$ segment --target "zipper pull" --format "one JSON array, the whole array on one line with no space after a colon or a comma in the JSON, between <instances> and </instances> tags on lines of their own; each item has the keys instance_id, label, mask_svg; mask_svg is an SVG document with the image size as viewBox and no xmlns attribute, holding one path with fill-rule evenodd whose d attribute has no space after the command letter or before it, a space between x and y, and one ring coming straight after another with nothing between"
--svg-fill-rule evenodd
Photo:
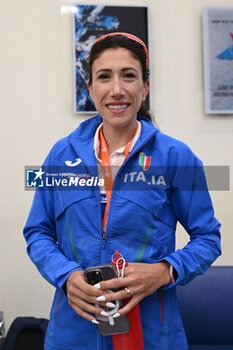
<instances>
[{"instance_id":1,"label":"zipper pull","mask_svg":"<svg viewBox=\"0 0 233 350\"><path fill-rule=\"evenodd\" d=\"M105 249L106 241L106 233L102 231L103 232L102 235L102 248Z\"/></svg>"}]
</instances>

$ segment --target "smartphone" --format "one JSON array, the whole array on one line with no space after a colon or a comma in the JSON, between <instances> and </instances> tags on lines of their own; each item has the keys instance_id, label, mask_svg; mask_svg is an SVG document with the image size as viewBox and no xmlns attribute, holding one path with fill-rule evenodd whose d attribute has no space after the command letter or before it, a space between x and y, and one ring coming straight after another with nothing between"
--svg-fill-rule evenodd
<instances>
[{"instance_id":1,"label":"smartphone","mask_svg":"<svg viewBox=\"0 0 233 350\"><path fill-rule=\"evenodd\" d=\"M104 335L108 335L121 334L129 332L130 328L129 320L128 315L124 315L114 319L112 316L120 309L124 306L123 300L117 300L112 302L117 306L113 310L113 308L104 307L105 311L109 313L110 317L104 317L98 314L95 315L99 323L98 328L100 334ZM89 284L94 285L104 280L108 280L116 277L115 269L113 265L109 264L110 265L93 266L95 267L87 268L84 272L85 279ZM120 289L112 289L107 292L112 293Z\"/></svg>"}]
</instances>

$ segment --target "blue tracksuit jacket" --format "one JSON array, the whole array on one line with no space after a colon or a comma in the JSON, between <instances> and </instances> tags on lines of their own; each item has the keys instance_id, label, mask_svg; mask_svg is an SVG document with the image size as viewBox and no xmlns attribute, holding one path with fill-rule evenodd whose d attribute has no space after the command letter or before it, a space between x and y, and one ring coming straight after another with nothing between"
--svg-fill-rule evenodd
<instances>
[{"instance_id":1,"label":"blue tracksuit jacket","mask_svg":"<svg viewBox=\"0 0 233 350\"><path fill-rule=\"evenodd\" d=\"M51 187L52 177L60 168L62 174L75 171L85 180L98 177L96 161L93 149L94 134L102 119L98 116L84 122L72 133L55 144L44 163L43 169L50 179L46 190L39 188L36 192L29 216L24 231L29 256L45 279L56 287L45 344L46 350L112 350L111 336L103 337L98 333L96 325L78 316L70 306L62 287L69 275L76 269L84 269L91 266L109 263L114 252L117 248L128 262L137 262L154 263L164 259L174 266L178 274L176 282L145 298L140 304L145 350L183 350L188 348L177 304L175 285L187 283L198 274L204 273L220 253L220 223L215 219L211 201L206 185L202 163L186 145L158 131L147 118L139 118L142 124L141 134L132 151L116 176L110 206L105 241L102 237L100 192L97 187L73 184L72 188L57 186ZM175 251L175 233L177 220L183 225L190 237L190 241L183 249ZM68 181L63 175L64 186Z\"/></svg>"}]
</instances>

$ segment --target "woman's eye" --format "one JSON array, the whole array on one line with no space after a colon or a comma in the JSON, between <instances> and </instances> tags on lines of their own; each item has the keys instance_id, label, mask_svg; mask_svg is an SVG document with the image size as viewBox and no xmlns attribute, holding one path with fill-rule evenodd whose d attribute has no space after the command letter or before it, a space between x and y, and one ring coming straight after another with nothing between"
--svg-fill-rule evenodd
<instances>
[{"instance_id":1,"label":"woman's eye","mask_svg":"<svg viewBox=\"0 0 233 350\"><path fill-rule=\"evenodd\" d=\"M135 78L135 74L131 73L125 73L124 76L126 79L134 79Z\"/></svg>"},{"instance_id":2,"label":"woman's eye","mask_svg":"<svg viewBox=\"0 0 233 350\"><path fill-rule=\"evenodd\" d=\"M104 80L109 79L109 74L106 74L104 73L98 76L99 81L100 80Z\"/></svg>"}]
</instances>

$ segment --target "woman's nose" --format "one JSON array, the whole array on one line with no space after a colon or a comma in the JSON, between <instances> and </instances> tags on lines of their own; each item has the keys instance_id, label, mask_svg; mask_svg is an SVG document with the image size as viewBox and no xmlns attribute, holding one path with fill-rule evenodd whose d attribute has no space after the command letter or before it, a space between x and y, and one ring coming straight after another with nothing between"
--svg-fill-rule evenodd
<instances>
[{"instance_id":1,"label":"woman's nose","mask_svg":"<svg viewBox=\"0 0 233 350\"><path fill-rule=\"evenodd\" d=\"M112 82L112 84L111 95L117 97L117 96L121 96L124 95L124 91L121 80L120 81L119 77L115 77Z\"/></svg>"}]
</instances>

